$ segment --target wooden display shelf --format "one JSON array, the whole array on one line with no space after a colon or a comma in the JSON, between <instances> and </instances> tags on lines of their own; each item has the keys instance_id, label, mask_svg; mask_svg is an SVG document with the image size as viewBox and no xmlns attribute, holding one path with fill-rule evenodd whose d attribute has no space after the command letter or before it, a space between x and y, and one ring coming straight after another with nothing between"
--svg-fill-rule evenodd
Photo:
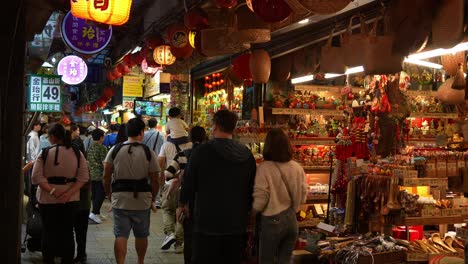
<instances>
[{"instance_id":1,"label":"wooden display shelf","mask_svg":"<svg viewBox=\"0 0 468 264\"><path fill-rule=\"evenodd\" d=\"M314 85L295 85L294 88L294 90L298 91L317 92L324 92L341 93L341 88L343 88L338 86L334 86Z\"/></svg>"},{"instance_id":2,"label":"wooden display shelf","mask_svg":"<svg viewBox=\"0 0 468 264\"><path fill-rule=\"evenodd\" d=\"M328 195L326 194L308 194L307 197L306 203L327 203L328 201Z\"/></svg>"},{"instance_id":3,"label":"wooden display shelf","mask_svg":"<svg viewBox=\"0 0 468 264\"><path fill-rule=\"evenodd\" d=\"M448 178L401 178L399 182L399 185L405 187L429 186L447 186L448 184Z\"/></svg>"},{"instance_id":4,"label":"wooden display shelf","mask_svg":"<svg viewBox=\"0 0 468 264\"><path fill-rule=\"evenodd\" d=\"M456 215L458 216L445 216L423 217L406 217L396 220L395 225L405 226L426 225L439 225L450 224L463 223L463 219L461 215Z\"/></svg>"},{"instance_id":5,"label":"wooden display shelf","mask_svg":"<svg viewBox=\"0 0 468 264\"><path fill-rule=\"evenodd\" d=\"M303 138L291 139L290 141L292 146L293 145L336 145L334 138L326 137L309 137L307 138Z\"/></svg>"},{"instance_id":6,"label":"wooden display shelf","mask_svg":"<svg viewBox=\"0 0 468 264\"><path fill-rule=\"evenodd\" d=\"M323 166L303 166L301 163L301 165L306 172L313 171L330 171L330 167L329 165Z\"/></svg>"},{"instance_id":7,"label":"wooden display shelf","mask_svg":"<svg viewBox=\"0 0 468 264\"><path fill-rule=\"evenodd\" d=\"M446 256L463 257L463 255L459 253L452 252L438 253L407 253L409 252L405 253L405 258L407 262L427 262L439 256Z\"/></svg>"},{"instance_id":8,"label":"wooden display shelf","mask_svg":"<svg viewBox=\"0 0 468 264\"><path fill-rule=\"evenodd\" d=\"M411 112L410 117L417 118L441 118L450 119L454 119L458 118L458 114L456 113L412 113Z\"/></svg>"},{"instance_id":9,"label":"wooden display shelf","mask_svg":"<svg viewBox=\"0 0 468 264\"><path fill-rule=\"evenodd\" d=\"M275 115L322 115L335 116L339 116L343 115L343 111L342 110L330 109L312 109L292 108L272 108L272 114Z\"/></svg>"},{"instance_id":10,"label":"wooden display shelf","mask_svg":"<svg viewBox=\"0 0 468 264\"><path fill-rule=\"evenodd\" d=\"M406 91L406 94L410 96L436 96L437 92L436 91L428 90L410 90Z\"/></svg>"}]
</instances>

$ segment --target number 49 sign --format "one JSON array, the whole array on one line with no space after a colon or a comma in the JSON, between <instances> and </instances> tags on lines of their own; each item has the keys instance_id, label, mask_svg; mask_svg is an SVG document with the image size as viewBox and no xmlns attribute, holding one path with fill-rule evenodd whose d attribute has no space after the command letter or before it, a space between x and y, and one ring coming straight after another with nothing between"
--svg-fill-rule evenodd
<instances>
[{"instance_id":1,"label":"number 49 sign","mask_svg":"<svg viewBox=\"0 0 468 264\"><path fill-rule=\"evenodd\" d=\"M33 112L62 112L61 101L61 76L57 75L30 75L29 83L28 104L28 111Z\"/></svg>"}]
</instances>

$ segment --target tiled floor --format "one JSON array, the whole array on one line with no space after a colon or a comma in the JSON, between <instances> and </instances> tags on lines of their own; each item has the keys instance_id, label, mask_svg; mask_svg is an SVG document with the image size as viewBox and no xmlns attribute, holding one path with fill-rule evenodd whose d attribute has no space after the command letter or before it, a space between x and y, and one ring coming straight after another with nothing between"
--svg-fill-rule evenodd
<instances>
[{"instance_id":1,"label":"tiled floor","mask_svg":"<svg viewBox=\"0 0 468 264\"><path fill-rule=\"evenodd\" d=\"M109 205L107 201L103 207L102 212L106 212L108 215L108 220L103 223L98 225L94 224L90 225L88 230L87 249L88 260L87 263L92 264L107 264L116 263L114 256L113 245L114 241L112 219L111 220L112 213L107 213L107 209ZM160 246L164 237L162 229L162 215L160 211L151 214L151 224L149 241L149 245L145 260L145 263L152 264L160 263L163 264L178 264L183 263L183 254L175 254L172 248L166 252L161 250ZM27 251L22 254L21 263L33 263L35 264L42 263L42 257L40 252L31 252ZM126 263L137 263L136 252L134 246L134 238L131 236L128 243L128 250Z\"/></svg>"}]
</instances>

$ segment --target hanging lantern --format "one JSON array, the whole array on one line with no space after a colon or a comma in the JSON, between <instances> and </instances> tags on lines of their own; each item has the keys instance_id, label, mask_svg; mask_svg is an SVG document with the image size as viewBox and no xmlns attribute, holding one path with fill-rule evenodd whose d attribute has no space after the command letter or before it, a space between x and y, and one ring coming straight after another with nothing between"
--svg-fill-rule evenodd
<instances>
[{"instance_id":1,"label":"hanging lantern","mask_svg":"<svg viewBox=\"0 0 468 264\"><path fill-rule=\"evenodd\" d=\"M98 109L97 105L95 104L97 103L92 103L90 106L90 111L92 112L96 112Z\"/></svg>"},{"instance_id":2,"label":"hanging lantern","mask_svg":"<svg viewBox=\"0 0 468 264\"><path fill-rule=\"evenodd\" d=\"M140 51L137 52L133 54L132 55L132 61L137 64L140 65L144 58Z\"/></svg>"},{"instance_id":3,"label":"hanging lantern","mask_svg":"<svg viewBox=\"0 0 468 264\"><path fill-rule=\"evenodd\" d=\"M175 48L171 46L171 52L174 57L179 58L188 58L192 55L193 51L193 49L191 45L186 45L185 47L181 48Z\"/></svg>"},{"instance_id":4,"label":"hanging lantern","mask_svg":"<svg viewBox=\"0 0 468 264\"><path fill-rule=\"evenodd\" d=\"M189 32L185 26L180 24L173 24L169 26L168 26L166 30L166 34L167 42L172 46L176 48L182 48L189 44L189 37L188 39Z\"/></svg>"},{"instance_id":5,"label":"hanging lantern","mask_svg":"<svg viewBox=\"0 0 468 264\"><path fill-rule=\"evenodd\" d=\"M112 71L108 71L106 75L106 76L109 81L111 81L115 80L115 76L113 75Z\"/></svg>"},{"instance_id":6,"label":"hanging lantern","mask_svg":"<svg viewBox=\"0 0 468 264\"><path fill-rule=\"evenodd\" d=\"M252 74L252 78L255 83L267 83L269 79L271 68L271 62L269 54L263 49L256 49L258 50L254 50L250 56L249 64L251 73Z\"/></svg>"},{"instance_id":7,"label":"hanging lantern","mask_svg":"<svg viewBox=\"0 0 468 264\"><path fill-rule=\"evenodd\" d=\"M266 22L271 23L281 22L287 18L292 14L292 11L288 4L283 0L255 0L251 2L254 11L258 16L261 19Z\"/></svg>"},{"instance_id":8,"label":"hanging lantern","mask_svg":"<svg viewBox=\"0 0 468 264\"><path fill-rule=\"evenodd\" d=\"M192 30L192 31L189 32L189 43L191 47L195 49L196 47L195 43L195 39L197 32Z\"/></svg>"},{"instance_id":9,"label":"hanging lantern","mask_svg":"<svg viewBox=\"0 0 468 264\"><path fill-rule=\"evenodd\" d=\"M239 56L235 59L234 60L232 64L232 70L236 77L242 80L247 80L252 78L252 75L250 69L250 54L245 53Z\"/></svg>"},{"instance_id":10,"label":"hanging lantern","mask_svg":"<svg viewBox=\"0 0 468 264\"><path fill-rule=\"evenodd\" d=\"M86 0L70 0L71 6L71 11L74 16L85 19L94 21L105 24L116 25L123 25L128 21L132 4L132 0L96 0L92 1Z\"/></svg>"},{"instance_id":11,"label":"hanging lantern","mask_svg":"<svg viewBox=\"0 0 468 264\"><path fill-rule=\"evenodd\" d=\"M170 50L170 46L166 45L162 45L153 50L153 57L156 62L157 63L161 65L169 65L173 64L176 60L176 57L173 56Z\"/></svg>"},{"instance_id":12,"label":"hanging lantern","mask_svg":"<svg viewBox=\"0 0 468 264\"><path fill-rule=\"evenodd\" d=\"M106 87L103 92L103 96L110 98L114 95L114 90L110 87Z\"/></svg>"},{"instance_id":13,"label":"hanging lantern","mask_svg":"<svg viewBox=\"0 0 468 264\"><path fill-rule=\"evenodd\" d=\"M207 13L202 9L197 7L189 10L184 16L184 23L185 27L191 30L198 30L206 28L209 26L208 17Z\"/></svg>"},{"instance_id":14,"label":"hanging lantern","mask_svg":"<svg viewBox=\"0 0 468 264\"><path fill-rule=\"evenodd\" d=\"M144 59L141 64L141 68L144 73L151 76L155 74L158 70L160 68L156 67L149 66L146 60L147 59Z\"/></svg>"},{"instance_id":15,"label":"hanging lantern","mask_svg":"<svg viewBox=\"0 0 468 264\"><path fill-rule=\"evenodd\" d=\"M213 0L213 3L219 8L232 8L236 6L237 4L237 0Z\"/></svg>"},{"instance_id":16,"label":"hanging lantern","mask_svg":"<svg viewBox=\"0 0 468 264\"><path fill-rule=\"evenodd\" d=\"M117 67L119 71L120 72L124 75L129 74L130 72L130 68L124 63L119 63Z\"/></svg>"},{"instance_id":17,"label":"hanging lantern","mask_svg":"<svg viewBox=\"0 0 468 264\"><path fill-rule=\"evenodd\" d=\"M107 103L102 99L104 98L99 98L96 102L97 107L101 109L105 107Z\"/></svg>"},{"instance_id":18,"label":"hanging lantern","mask_svg":"<svg viewBox=\"0 0 468 264\"><path fill-rule=\"evenodd\" d=\"M118 67L114 67L112 71L112 75L116 78L114 79L118 79L122 77L122 73L119 71Z\"/></svg>"}]
</instances>

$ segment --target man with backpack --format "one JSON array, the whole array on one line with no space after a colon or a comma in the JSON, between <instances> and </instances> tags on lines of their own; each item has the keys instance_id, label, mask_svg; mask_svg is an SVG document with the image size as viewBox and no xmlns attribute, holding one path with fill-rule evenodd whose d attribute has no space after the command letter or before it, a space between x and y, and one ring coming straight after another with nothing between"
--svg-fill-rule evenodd
<instances>
[{"instance_id":1,"label":"man with backpack","mask_svg":"<svg viewBox=\"0 0 468 264\"><path fill-rule=\"evenodd\" d=\"M176 210L177 208L180 183L177 177L166 175L162 172L161 176L163 184L162 201L163 216L164 232L166 236L161 246L161 250L167 250L175 243L174 251L177 253L182 253L183 249L183 225L176 220ZM176 156L180 157L180 162L186 163L186 159L182 151L192 148L192 144L191 142L179 145L168 141L162 145L158 158L158 161L161 168L166 168L170 166Z\"/></svg>"},{"instance_id":2,"label":"man with backpack","mask_svg":"<svg viewBox=\"0 0 468 264\"><path fill-rule=\"evenodd\" d=\"M160 169L157 162L156 154L145 145L141 143L144 136L145 123L138 118L133 118L128 121L127 125L128 141L117 144L110 150L104 162L104 188L107 195L111 200L114 218L114 230L115 240L114 247L116 262L120 264L125 262L128 237L132 229L135 237L135 246L138 257L138 263L143 263L148 245L148 241L150 222L150 208L155 212L154 203L159 188L158 177L158 173Z\"/></svg>"}]
</instances>

